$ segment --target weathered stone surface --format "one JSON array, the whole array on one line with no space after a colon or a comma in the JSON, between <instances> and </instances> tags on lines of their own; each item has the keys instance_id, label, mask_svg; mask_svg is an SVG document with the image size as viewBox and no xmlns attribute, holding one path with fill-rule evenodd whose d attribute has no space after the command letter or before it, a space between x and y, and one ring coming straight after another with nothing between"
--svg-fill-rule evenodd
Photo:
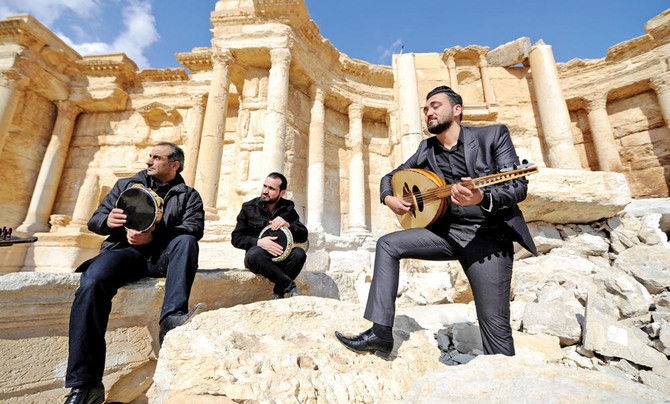
<instances>
[{"instance_id":1,"label":"weathered stone surface","mask_svg":"<svg viewBox=\"0 0 670 404\"><path fill-rule=\"evenodd\" d=\"M505 67L515 65L524 62L527 58L532 45L529 37L522 37L499 46L486 55L486 59L489 66L498 66Z\"/></svg>"},{"instance_id":2,"label":"weathered stone surface","mask_svg":"<svg viewBox=\"0 0 670 404\"><path fill-rule=\"evenodd\" d=\"M528 196L520 205L527 221L542 221L554 223L586 223L614 216L631 201L631 194L625 177L622 173L602 172L588 172L547 168L541 168L537 174L533 174L529 181Z\"/></svg>"},{"instance_id":3,"label":"weathered stone surface","mask_svg":"<svg viewBox=\"0 0 670 404\"><path fill-rule=\"evenodd\" d=\"M634 200L625 207L624 211L627 213L637 217L641 217L652 214L660 214L661 216L659 223L660 230L666 232L670 232L670 198L657 198L653 199L644 199Z\"/></svg>"},{"instance_id":4,"label":"weathered stone surface","mask_svg":"<svg viewBox=\"0 0 670 404\"><path fill-rule=\"evenodd\" d=\"M166 337L149 395L151 403L164 403L169 395L186 394L193 396L219 396L235 400L331 403L398 402L417 378L429 371L442 367L438 360L439 354L434 338L424 331L412 332L407 339L397 341L394 351L398 356L392 361L386 361L373 355L359 355L345 349L332 334L336 329L350 334L359 332L370 326L358 313L358 306L329 299L320 299L302 296L296 298L262 302L204 313L186 325L173 331Z\"/></svg>"},{"instance_id":5,"label":"weathered stone surface","mask_svg":"<svg viewBox=\"0 0 670 404\"><path fill-rule=\"evenodd\" d=\"M670 287L670 249L660 246L649 246L639 245L628 249L620 253L615 260L613 264L615 268L625 271L646 287L650 293L657 294L669 289Z\"/></svg>"},{"instance_id":6,"label":"weathered stone surface","mask_svg":"<svg viewBox=\"0 0 670 404\"><path fill-rule=\"evenodd\" d=\"M584 323L583 344L584 348L597 352L602 355L612 357L622 358L638 364L650 367L667 365L668 360L663 354L647 345L646 335L624 326L618 323L613 319L602 313L599 307L604 304L601 298L590 294L587 303Z\"/></svg>"},{"instance_id":7,"label":"weathered stone surface","mask_svg":"<svg viewBox=\"0 0 670 404\"><path fill-rule=\"evenodd\" d=\"M584 308L576 301L572 304L554 302L546 303L535 303L531 302L526 305L523 317L523 331L530 334L544 334L559 337L561 345L571 345L580 341L582 332L580 323L583 318Z\"/></svg>"},{"instance_id":8,"label":"weathered stone surface","mask_svg":"<svg viewBox=\"0 0 670 404\"><path fill-rule=\"evenodd\" d=\"M620 317L625 318L638 316L648 311L651 303L651 297L643 285L630 276L624 273L608 272L601 272L595 276L595 282L603 287L598 293L614 305L618 309Z\"/></svg>"},{"instance_id":9,"label":"weathered stone surface","mask_svg":"<svg viewBox=\"0 0 670 404\"><path fill-rule=\"evenodd\" d=\"M414 384L402 402L408 404L457 402L462 403L503 402L517 402L522 398L522 402L533 403L562 402L664 402L668 398L663 393L640 384L601 373L579 369L570 369L547 363L533 356L523 356L507 357L500 355L493 356L479 356L467 364L431 372L423 377Z\"/></svg>"}]
</instances>

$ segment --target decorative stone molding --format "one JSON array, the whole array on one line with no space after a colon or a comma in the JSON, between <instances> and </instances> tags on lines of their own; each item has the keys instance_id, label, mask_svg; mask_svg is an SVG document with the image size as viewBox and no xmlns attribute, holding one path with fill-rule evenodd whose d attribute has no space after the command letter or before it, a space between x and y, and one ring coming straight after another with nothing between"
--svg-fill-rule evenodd
<instances>
[{"instance_id":1,"label":"decorative stone molding","mask_svg":"<svg viewBox=\"0 0 670 404\"><path fill-rule=\"evenodd\" d=\"M180 64L186 68L192 73L197 73L211 70L212 66L212 50L209 48L196 48L191 52L176 53L175 57Z\"/></svg>"},{"instance_id":2,"label":"decorative stone molding","mask_svg":"<svg viewBox=\"0 0 670 404\"><path fill-rule=\"evenodd\" d=\"M153 102L142 107L135 109L145 120L150 126L154 127L161 126L161 122L168 121L175 125L181 120L181 115L176 109L158 102Z\"/></svg>"},{"instance_id":3,"label":"decorative stone molding","mask_svg":"<svg viewBox=\"0 0 670 404\"><path fill-rule=\"evenodd\" d=\"M183 69L179 68L169 68L167 69L144 69L139 73L139 77L140 81L145 82L160 82L181 81L185 81L189 78L187 73Z\"/></svg>"},{"instance_id":4,"label":"decorative stone molding","mask_svg":"<svg viewBox=\"0 0 670 404\"><path fill-rule=\"evenodd\" d=\"M84 74L95 77L112 77L116 78L116 82L124 88L136 84L138 78L137 74L139 70L136 64L123 53L115 54L87 56L77 62Z\"/></svg>"}]
</instances>

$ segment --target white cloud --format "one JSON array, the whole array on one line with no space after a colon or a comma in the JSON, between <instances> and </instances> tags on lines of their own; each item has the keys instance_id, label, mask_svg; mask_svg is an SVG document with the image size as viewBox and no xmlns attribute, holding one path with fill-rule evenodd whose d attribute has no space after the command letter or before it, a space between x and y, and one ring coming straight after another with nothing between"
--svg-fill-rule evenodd
<instances>
[{"instance_id":1,"label":"white cloud","mask_svg":"<svg viewBox=\"0 0 670 404\"><path fill-rule=\"evenodd\" d=\"M378 63L391 64L390 56L393 54L400 53L402 45L402 39L399 38L395 41L389 46L385 48L381 46L378 47L377 50L380 55L378 58Z\"/></svg>"},{"instance_id":2,"label":"white cloud","mask_svg":"<svg viewBox=\"0 0 670 404\"><path fill-rule=\"evenodd\" d=\"M136 63L140 69L149 68L149 61L143 53L160 38L155 25L155 18L152 13L152 6L150 0L124 0L114 2L123 3L122 17L123 21L123 27L115 38L108 41L101 41L77 42L55 28L54 32L81 55L115 53L124 53ZM55 22L65 13L74 12L83 19L88 19L102 12L102 7L99 0L9 0L9 6L0 6L0 18L4 18L3 11L8 10L8 14L29 13L48 26ZM75 34L81 38L86 30L79 26L69 27ZM114 23L110 20L105 19L104 24Z\"/></svg>"},{"instance_id":3,"label":"white cloud","mask_svg":"<svg viewBox=\"0 0 670 404\"><path fill-rule=\"evenodd\" d=\"M8 15L23 13L28 13L32 15L45 25L50 26L64 13L74 12L79 18L88 18L97 13L101 8L100 0L8 0L5 5L0 6L0 18L4 18Z\"/></svg>"}]
</instances>

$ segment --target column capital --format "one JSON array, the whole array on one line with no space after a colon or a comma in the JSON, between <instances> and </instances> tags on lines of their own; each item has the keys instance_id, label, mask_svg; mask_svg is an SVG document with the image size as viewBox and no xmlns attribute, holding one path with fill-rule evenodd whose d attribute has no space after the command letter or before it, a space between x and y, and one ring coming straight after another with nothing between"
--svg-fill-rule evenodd
<instances>
[{"instance_id":1,"label":"column capital","mask_svg":"<svg viewBox=\"0 0 670 404\"><path fill-rule=\"evenodd\" d=\"M315 101L319 101L319 102L323 103L325 99L325 91L320 83L312 83L309 90L311 98Z\"/></svg>"},{"instance_id":2,"label":"column capital","mask_svg":"<svg viewBox=\"0 0 670 404\"><path fill-rule=\"evenodd\" d=\"M348 110L349 118L352 119L362 119L365 106L359 102L355 101L350 104L349 103Z\"/></svg>"},{"instance_id":3,"label":"column capital","mask_svg":"<svg viewBox=\"0 0 670 404\"><path fill-rule=\"evenodd\" d=\"M653 90L659 94L665 94L670 93L670 78L661 76L650 79L650 85Z\"/></svg>"},{"instance_id":4,"label":"column capital","mask_svg":"<svg viewBox=\"0 0 670 404\"><path fill-rule=\"evenodd\" d=\"M211 56L212 62L217 65L229 66L235 59L232 53L229 49L217 49L212 52Z\"/></svg>"},{"instance_id":5,"label":"column capital","mask_svg":"<svg viewBox=\"0 0 670 404\"><path fill-rule=\"evenodd\" d=\"M607 94L602 92L585 97L584 99L585 107L588 112L596 110L601 110L606 108L607 100Z\"/></svg>"},{"instance_id":6,"label":"column capital","mask_svg":"<svg viewBox=\"0 0 670 404\"><path fill-rule=\"evenodd\" d=\"M289 48L274 48L270 50L271 62L272 66L279 65L289 65L291 58L291 53Z\"/></svg>"},{"instance_id":7,"label":"column capital","mask_svg":"<svg viewBox=\"0 0 670 404\"><path fill-rule=\"evenodd\" d=\"M206 95L204 94L195 94L191 96L191 98L193 106L193 110L203 113L205 109L205 103Z\"/></svg>"},{"instance_id":8,"label":"column capital","mask_svg":"<svg viewBox=\"0 0 670 404\"><path fill-rule=\"evenodd\" d=\"M54 103L58 110L58 115L70 116L75 117L84 110L74 102L67 100L55 100Z\"/></svg>"}]
</instances>

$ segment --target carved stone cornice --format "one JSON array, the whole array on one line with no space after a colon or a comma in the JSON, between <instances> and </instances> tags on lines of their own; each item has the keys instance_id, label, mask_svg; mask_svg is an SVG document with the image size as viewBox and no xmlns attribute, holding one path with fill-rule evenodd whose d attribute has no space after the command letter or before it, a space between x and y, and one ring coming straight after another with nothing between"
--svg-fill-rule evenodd
<instances>
[{"instance_id":1,"label":"carved stone cornice","mask_svg":"<svg viewBox=\"0 0 670 404\"><path fill-rule=\"evenodd\" d=\"M160 126L161 122L166 121L170 121L173 125L177 124L181 117L178 111L174 108L158 102L153 102L142 107L135 109L145 120L150 126Z\"/></svg>"},{"instance_id":2,"label":"carved stone cornice","mask_svg":"<svg viewBox=\"0 0 670 404\"><path fill-rule=\"evenodd\" d=\"M0 38L2 38L2 42L12 42L39 51L47 42L46 38L45 38L29 28L26 22L22 19L9 19L0 21Z\"/></svg>"},{"instance_id":3,"label":"carved stone cornice","mask_svg":"<svg viewBox=\"0 0 670 404\"><path fill-rule=\"evenodd\" d=\"M179 63L186 68L192 73L196 73L204 71L208 71L212 69L212 50L209 48L196 48L191 52L177 53L175 56Z\"/></svg>"},{"instance_id":4,"label":"carved stone cornice","mask_svg":"<svg viewBox=\"0 0 670 404\"><path fill-rule=\"evenodd\" d=\"M211 54L211 63L215 66L228 67L235 59L232 53L229 49L215 49Z\"/></svg>"},{"instance_id":5,"label":"carved stone cornice","mask_svg":"<svg viewBox=\"0 0 670 404\"><path fill-rule=\"evenodd\" d=\"M116 78L116 82L120 84L124 88L136 83L138 78L138 69L135 63L124 54L111 54L105 55L87 56L77 62L84 74L88 76L99 77L112 77Z\"/></svg>"},{"instance_id":6,"label":"carved stone cornice","mask_svg":"<svg viewBox=\"0 0 670 404\"><path fill-rule=\"evenodd\" d=\"M367 78L369 77L376 78L393 79L393 72L391 67L387 66L375 65L355 59L341 58L341 61L343 72L354 76Z\"/></svg>"},{"instance_id":7,"label":"carved stone cornice","mask_svg":"<svg viewBox=\"0 0 670 404\"><path fill-rule=\"evenodd\" d=\"M186 81L190 78L183 68L169 68L167 69L144 69L139 73L139 77L140 81L145 82L157 82L180 81Z\"/></svg>"}]
</instances>

